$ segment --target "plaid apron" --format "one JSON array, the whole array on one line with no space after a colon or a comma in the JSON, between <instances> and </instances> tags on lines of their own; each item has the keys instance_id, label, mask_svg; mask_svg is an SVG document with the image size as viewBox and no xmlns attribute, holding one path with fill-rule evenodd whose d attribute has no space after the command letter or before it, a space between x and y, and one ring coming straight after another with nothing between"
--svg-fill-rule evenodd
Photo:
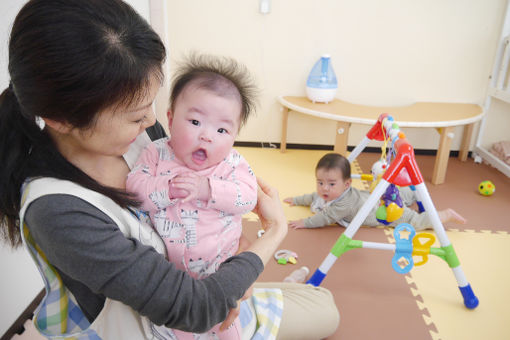
<instances>
[{"instance_id":1,"label":"plaid apron","mask_svg":"<svg viewBox=\"0 0 510 340\"><path fill-rule=\"evenodd\" d=\"M28 205L31 201L27 201L30 185L26 182L22 189L22 194L20 217L20 224L22 239L25 246L37 267L42 277L46 292L45 296L40 304L34 312L33 323L39 333L49 339L76 340L96 340L101 339L93 329L90 329L90 324L80 308L71 292L63 285L61 277L55 269L47 260L44 254L34 241L29 231L24 222L24 214Z\"/></svg>"}]
</instances>

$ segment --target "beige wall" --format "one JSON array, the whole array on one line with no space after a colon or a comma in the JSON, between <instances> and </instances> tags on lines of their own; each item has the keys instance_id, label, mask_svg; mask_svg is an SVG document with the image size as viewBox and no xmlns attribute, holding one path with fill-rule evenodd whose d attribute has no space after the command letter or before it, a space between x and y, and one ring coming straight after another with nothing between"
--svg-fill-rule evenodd
<instances>
[{"instance_id":1,"label":"beige wall","mask_svg":"<svg viewBox=\"0 0 510 340\"><path fill-rule=\"evenodd\" d=\"M281 110L275 99L279 95L304 95L306 78L316 60L324 53L329 53L339 82L338 98L358 103L373 105L403 105L418 101L461 102L482 104L505 8L505 0L362 0L271 0L271 12L264 15L258 12L259 0L218 0L210 1L194 0L178 1L168 1L168 45L170 67L185 54L192 50L231 56L246 64L253 73L262 91L259 108L238 137L238 141L279 142L281 135ZM333 144L335 124L294 114L290 120L288 143L321 144ZM436 148L438 143L437 133L432 129L406 129L408 137L415 148ZM359 125L353 127L348 145L356 145L369 127ZM458 149L460 140L457 132L452 149Z\"/></svg>"}]
</instances>

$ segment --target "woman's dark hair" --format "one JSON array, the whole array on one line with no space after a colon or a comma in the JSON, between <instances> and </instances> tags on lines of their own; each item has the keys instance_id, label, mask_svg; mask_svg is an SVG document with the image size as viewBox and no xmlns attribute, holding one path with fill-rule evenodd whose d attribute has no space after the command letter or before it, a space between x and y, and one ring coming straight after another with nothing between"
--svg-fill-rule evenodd
<instances>
[{"instance_id":1,"label":"woman's dark hair","mask_svg":"<svg viewBox=\"0 0 510 340\"><path fill-rule=\"evenodd\" d=\"M350 163L347 158L337 153L328 153L321 158L317 164L315 170L322 169L329 170L334 169L338 169L342 172L343 180L347 180L351 178L351 168Z\"/></svg>"},{"instance_id":2,"label":"woman's dark hair","mask_svg":"<svg viewBox=\"0 0 510 340\"><path fill-rule=\"evenodd\" d=\"M136 203L132 196L120 190L103 186L66 160L58 151L46 130L41 130L37 124L37 116L69 124L79 130L94 127L98 113L107 108L135 103L147 94L151 77L156 76L162 79L162 64L165 58L165 49L159 37L144 20L127 4L119 0L31 0L21 9L14 22L9 40L9 61L8 68L11 79L9 86L0 96L0 232L15 246L20 244L19 215L21 186L28 177L46 176L69 180L110 197L123 207Z\"/></svg>"},{"instance_id":3,"label":"woman's dark hair","mask_svg":"<svg viewBox=\"0 0 510 340\"><path fill-rule=\"evenodd\" d=\"M173 76L172 87L170 97L170 107L173 111L178 97L187 87L191 85L211 91L221 96L234 96L238 98L241 104L240 127L245 124L250 114L254 109L256 105L256 98L258 91L250 74L244 65L231 58L222 56L216 56L204 54L191 53L176 69Z\"/></svg>"}]
</instances>

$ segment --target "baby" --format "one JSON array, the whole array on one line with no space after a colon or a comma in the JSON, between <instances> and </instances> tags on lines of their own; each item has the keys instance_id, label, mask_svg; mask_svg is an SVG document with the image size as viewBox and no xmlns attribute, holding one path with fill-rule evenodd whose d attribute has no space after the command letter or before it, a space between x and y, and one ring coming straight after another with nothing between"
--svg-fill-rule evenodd
<instances>
[{"instance_id":1,"label":"baby","mask_svg":"<svg viewBox=\"0 0 510 340\"><path fill-rule=\"evenodd\" d=\"M142 202L141 208L148 212L154 227L165 242L169 261L197 278L204 278L215 272L223 261L236 254L241 236L241 216L255 208L257 200L257 184L255 176L246 160L232 146L240 128L246 121L254 106L254 86L245 68L231 59L194 55L176 73L171 91L170 106L168 113L169 129L171 137L158 140L145 149L127 179L127 190L136 193ZM229 339L240 339L241 330L238 318L232 326L220 333L218 324L208 333L210 338ZM195 339L197 335L176 330L165 330L171 339Z\"/></svg>"},{"instance_id":2,"label":"baby","mask_svg":"<svg viewBox=\"0 0 510 340\"><path fill-rule=\"evenodd\" d=\"M294 229L305 228L317 228L337 223L343 226L347 226L370 196L370 192L356 189L351 186L351 169L349 161L341 155L336 153L328 153L320 159L316 167L317 192L296 197L284 198L285 202L292 206L297 205L310 206L315 215L305 219L290 221L289 226ZM426 211L421 214L407 207L415 201L414 195L409 188L405 187L400 189L403 202L403 212L401 217L389 224L395 226L401 223L409 223L417 230L433 227ZM467 221L452 209L447 209L438 212L441 222L447 222L451 221L463 224ZM376 219L377 206L374 206L362 224L368 226L377 226L383 224Z\"/></svg>"}]
</instances>

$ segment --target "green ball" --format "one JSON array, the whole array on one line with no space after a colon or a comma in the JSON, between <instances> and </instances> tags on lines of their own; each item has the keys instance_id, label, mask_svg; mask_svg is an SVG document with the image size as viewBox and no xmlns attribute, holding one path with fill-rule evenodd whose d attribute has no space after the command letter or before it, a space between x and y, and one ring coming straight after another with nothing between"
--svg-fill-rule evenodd
<instances>
[{"instance_id":1,"label":"green ball","mask_svg":"<svg viewBox=\"0 0 510 340\"><path fill-rule=\"evenodd\" d=\"M486 196L491 196L495 191L495 186L491 181L487 180L485 181L483 181L479 184L478 189L480 194Z\"/></svg>"}]
</instances>

